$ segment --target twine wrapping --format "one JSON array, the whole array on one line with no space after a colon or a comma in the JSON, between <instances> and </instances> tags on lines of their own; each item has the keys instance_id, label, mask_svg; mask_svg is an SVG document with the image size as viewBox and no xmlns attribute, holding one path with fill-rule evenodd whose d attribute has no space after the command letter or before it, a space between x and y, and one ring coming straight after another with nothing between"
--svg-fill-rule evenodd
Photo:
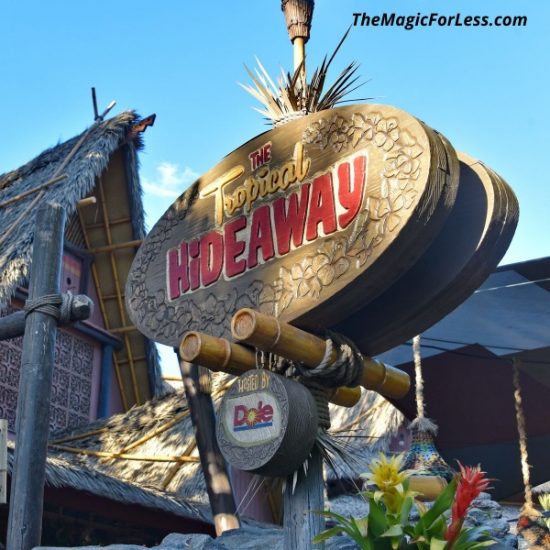
<instances>
[{"instance_id":1,"label":"twine wrapping","mask_svg":"<svg viewBox=\"0 0 550 550\"><path fill-rule=\"evenodd\" d=\"M51 294L42 296L32 300L27 300L24 307L25 317L34 312L39 312L55 318L58 322L67 323L70 321L74 297L71 292L63 294Z\"/></svg>"}]
</instances>

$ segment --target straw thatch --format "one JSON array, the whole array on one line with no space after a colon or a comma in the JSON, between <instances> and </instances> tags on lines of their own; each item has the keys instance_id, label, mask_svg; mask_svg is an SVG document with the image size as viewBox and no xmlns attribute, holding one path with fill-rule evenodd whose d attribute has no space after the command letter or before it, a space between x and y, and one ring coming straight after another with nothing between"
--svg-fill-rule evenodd
<instances>
[{"instance_id":1,"label":"straw thatch","mask_svg":"<svg viewBox=\"0 0 550 550\"><path fill-rule=\"evenodd\" d=\"M129 206L131 211L131 227L134 239L142 239L145 235L145 225L144 212L141 198L142 192L138 174L137 150L141 147L140 137L131 130L139 119L135 112L124 112L111 119L94 124L88 132L82 144L64 167L66 158L86 132L47 150L23 166L0 176L0 226L2 230L0 237L0 311L5 311L18 285L24 284L28 280L37 207L47 202L56 202L65 208L68 221L76 211L78 201L89 195L94 189L98 178L106 169L112 155L119 150L123 151L127 173ZM145 344L148 361L149 380L152 394L158 395L165 390L161 379L156 348L147 340ZM41 189L55 175L66 175L65 179Z\"/></svg>"},{"instance_id":2,"label":"straw thatch","mask_svg":"<svg viewBox=\"0 0 550 550\"><path fill-rule=\"evenodd\" d=\"M100 472L95 468L84 465L71 460L49 454L46 461L45 481L46 485L57 489L68 488L102 497L125 504L133 504L170 513L180 517L198 520L211 524L211 515L208 507L197 503L193 503L150 487L143 486ZM10 442L8 450L8 472L11 476L14 454L13 443Z\"/></svg>"},{"instance_id":3,"label":"straw thatch","mask_svg":"<svg viewBox=\"0 0 550 550\"><path fill-rule=\"evenodd\" d=\"M68 178L46 188L41 203L56 202L63 206L69 217L76 209L77 203L91 192L95 185L95 180L107 166L111 154L125 142L129 131L137 119L137 115L132 112L125 112L98 125L91 133L62 173ZM24 283L28 276L31 259L36 209L30 210L12 230L13 225L24 212L37 194L33 193L25 198L0 209L0 222L3 232L9 229L13 231L7 239L0 244L0 307L5 308L18 285ZM77 136L45 151L29 162L16 170L0 175L0 202L5 202L22 193L30 191L49 181L81 136ZM132 178L132 194L136 197L133 221L136 238L142 238L144 234L144 217L138 176ZM130 149L134 147L133 142L127 142Z\"/></svg>"},{"instance_id":4,"label":"straw thatch","mask_svg":"<svg viewBox=\"0 0 550 550\"><path fill-rule=\"evenodd\" d=\"M376 392L363 390L361 398L357 405L351 408L338 407L331 404L331 422L332 426L329 432L346 450L350 457L349 461L336 460L335 465L336 472L331 468L326 468L326 477L328 481L333 481L347 479L358 479L358 474L366 472L368 464L373 457L380 452L387 452L392 438L397 435L399 429L405 421L403 414L387 400Z\"/></svg>"},{"instance_id":5,"label":"straw thatch","mask_svg":"<svg viewBox=\"0 0 550 550\"><path fill-rule=\"evenodd\" d=\"M164 494L169 499L184 499L189 505L201 507L207 506L208 500L188 408L184 392L180 389L174 393L132 408L127 413L100 420L78 430L53 433L50 439L49 460L61 460L76 471L93 472L110 480L140 487L155 494ZM336 473L327 467L327 480L333 483L339 480L357 479L359 473L366 471L368 463L375 453L388 450L390 440L396 433L404 419L401 413L382 397L374 392L364 392L360 401L353 409L331 406L332 426L330 432L347 450L353 458L353 467L340 460L335 461ZM229 385L231 377L217 373L213 375L212 397L216 407ZM188 457L196 462L177 463L129 460L115 456L122 453L146 457ZM77 448L87 452L114 455L111 459L65 451L63 447ZM84 488L75 475L74 488Z\"/></svg>"},{"instance_id":6,"label":"straw thatch","mask_svg":"<svg viewBox=\"0 0 550 550\"><path fill-rule=\"evenodd\" d=\"M113 479L137 485L152 491L164 492L170 498L182 498L202 505L208 502L204 480L201 469L188 407L183 391L177 391L164 397L150 401L140 406L136 406L126 413L100 420L77 430L53 433L50 438L49 457L66 461L76 469L81 468L85 471L93 471ZM163 459L170 457L188 457L189 462L142 460L129 460L125 458L116 458L117 454ZM215 384L213 391L214 401L218 401L224 390L225 378L218 378L219 382ZM79 454L65 448L79 449L89 454ZM112 454L114 458L105 458L104 453ZM94 456L95 452L102 456Z\"/></svg>"}]
</instances>

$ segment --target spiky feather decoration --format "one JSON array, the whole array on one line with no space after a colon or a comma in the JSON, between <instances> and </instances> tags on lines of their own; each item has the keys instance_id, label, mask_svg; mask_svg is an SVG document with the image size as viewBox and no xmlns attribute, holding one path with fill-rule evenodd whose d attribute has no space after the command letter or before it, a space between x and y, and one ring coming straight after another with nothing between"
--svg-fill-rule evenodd
<instances>
[{"instance_id":1,"label":"spiky feather decoration","mask_svg":"<svg viewBox=\"0 0 550 550\"><path fill-rule=\"evenodd\" d=\"M344 98L360 87L363 83L357 84L359 77L356 73L358 68L357 64L353 62L346 66L335 81L327 90L323 93L329 68L337 53L350 32L348 29L330 57L325 56L321 65L315 70L309 84L306 79L303 68L303 63L298 66L293 74L283 71L276 84L258 59L256 61L258 66L254 73L244 65L254 85L239 84L243 88L262 104L264 109L254 108L267 119L275 126L279 126L289 121L311 113L333 108L340 103L344 102ZM362 101L373 98L363 98L356 101Z\"/></svg>"}]
</instances>

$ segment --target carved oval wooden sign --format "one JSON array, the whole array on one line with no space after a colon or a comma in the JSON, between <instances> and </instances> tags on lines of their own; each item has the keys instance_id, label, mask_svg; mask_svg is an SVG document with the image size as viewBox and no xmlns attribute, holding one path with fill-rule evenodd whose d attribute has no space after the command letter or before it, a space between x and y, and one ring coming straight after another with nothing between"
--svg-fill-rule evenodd
<instances>
[{"instance_id":1,"label":"carved oval wooden sign","mask_svg":"<svg viewBox=\"0 0 550 550\"><path fill-rule=\"evenodd\" d=\"M318 428L318 419L316 406L313 396L306 387L297 382L263 369L250 371L238 378L222 399L216 422L216 433L220 449L226 460L233 466L239 469L270 476L285 476L295 471L308 457L315 441Z\"/></svg>"},{"instance_id":2,"label":"carved oval wooden sign","mask_svg":"<svg viewBox=\"0 0 550 550\"><path fill-rule=\"evenodd\" d=\"M412 267L388 289L360 310L332 328L344 333L356 343L365 354L375 355L391 348L419 334L449 313L473 293L497 266L510 244L518 221L519 209L516 197L511 189L501 177L479 161L463 153L458 153L460 165L459 189L453 208L436 238Z\"/></svg>"},{"instance_id":3,"label":"carved oval wooden sign","mask_svg":"<svg viewBox=\"0 0 550 550\"><path fill-rule=\"evenodd\" d=\"M183 333L191 329L230 338L230 318L241 307L255 308L307 329L319 330L345 319L388 288L412 266L434 239L454 204L458 178L458 162L454 150L444 138L407 113L385 105L354 105L312 114L256 137L223 159L180 196L152 229L136 255L126 286L126 301L131 319L142 332L159 342L177 347Z\"/></svg>"}]
</instances>

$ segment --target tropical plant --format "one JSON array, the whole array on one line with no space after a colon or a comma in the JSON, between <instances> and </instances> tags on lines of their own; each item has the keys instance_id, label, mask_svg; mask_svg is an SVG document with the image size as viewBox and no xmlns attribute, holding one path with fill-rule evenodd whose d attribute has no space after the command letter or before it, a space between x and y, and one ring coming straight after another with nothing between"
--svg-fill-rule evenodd
<instances>
[{"instance_id":1,"label":"tropical plant","mask_svg":"<svg viewBox=\"0 0 550 550\"><path fill-rule=\"evenodd\" d=\"M541 506L545 512L546 512L550 511L550 493L547 493L539 495L538 499ZM546 529L550 531L550 519L549 517L545 517L541 519L542 523L545 525Z\"/></svg>"},{"instance_id":2,"label":"tropical plant","mask_svg":"<svg viewBox=\"0 0 550 550\"><path fill-rule=\"evenodd\" d=\"M389 459L382 454L369 465L370 472L361 476L370 485L376 487L361 493L369 502L369 515L363 519L348 518L330 511L321 512L336 524L313 539L318 543L340 534L347 534L362 550L475 550L492 545L494 541L489 539L481 528L464 528L464 522L467 511L474 499L483 491L487 489L490 481L479 467L465 467L460 464L460 472L444 489L429 509L414 498L419 495L409 489L410 472L402 471L403 455L398 455ZM419 511L419 520L411 521L410 517L413 506Z\"/></svg>"}]
</instances>

